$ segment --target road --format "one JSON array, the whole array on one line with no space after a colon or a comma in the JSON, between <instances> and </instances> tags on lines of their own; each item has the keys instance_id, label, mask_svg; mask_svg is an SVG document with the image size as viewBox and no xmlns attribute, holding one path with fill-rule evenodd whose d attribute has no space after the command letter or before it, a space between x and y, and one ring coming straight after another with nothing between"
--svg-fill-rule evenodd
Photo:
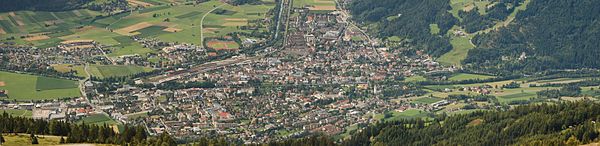
<instances>
[{"instance_id":1,"label":"road","mask_svg":"<svg viewBox=\"0 0 600 146\"><path fill-rule=\"evenodd\" d=\"M212 9L206 13L205 13L201 19L200 26L200 35L201 43L199 43L203 45L204 44L203 40L204 42L203 29L203 22L206 16L212 12L213 11L227 4L223 4L221 5L220 5Z\"/></svg>"}]
</instances>

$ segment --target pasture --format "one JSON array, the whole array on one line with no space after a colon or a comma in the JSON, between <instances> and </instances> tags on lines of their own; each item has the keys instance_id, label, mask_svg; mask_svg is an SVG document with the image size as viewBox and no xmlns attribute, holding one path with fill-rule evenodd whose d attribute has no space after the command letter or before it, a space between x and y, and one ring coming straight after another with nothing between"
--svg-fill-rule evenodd
<instances>
[{"instance_id":1,"label":"pasture","mask_svg":"<svg viewBox=\"0 0 600 146\"><path fill-rule=\"evenodd\" d=\"M411 103L426 104L430 104L443 100L439 98L423 97L421 98L419 98L412 101Z\"/></svg>"},{"instance_id":2,"label":"pasture","mask_svg":"<svg viewBox=\"0 0 600 146\"><path fill-rule=\"evenodd\" d=\"M77 97L81 96L80 92L77 86L77 82L69 80L36 76L35 75L21 74L5 72L0 72L0 81L4 82L5 85L0 87L0 89L7 91L8 97L10 99L15 99L20 101L29 100L35 100L54 99L68 97Z\"/></svg>"},{"instance_id":3,"label":"pasture","mask_svg":"<svg viewBox=\"0 0 600 146\"><path fill-rule=\"evenodd\" d=\"M403 119L411 119L422 118L426 118L430 117L428 112L422 110L416 109L409 109L402 112L394 111L390 111L392 117L384 118L384 121L397 121Z\"/></svg>"},{"instance_id":4,"label":"pasture","mask_svg":"<svg viewBox=\"0 0 600 146\"><path fill-rule=\"evenodd\" d=\"M459 73L454 75L447 80L454 81L470 80L477 79L487 79L494 78L494 76L483 75L475 74Z\"/></svg>"},{"instance_id":5,"label":"pasture","mask_svg":"<svg viewBox=\"0 0 600 146\"><path fill-rule=\"evenodd\" d=\"M32 111L28 110L9 109L2 109L1 111L0 109L0 114L2 114L6 112L8 114L12 116L21 117L26 117L28 118L32 117Z\"/></svg>"},{"instance_id":6,"label":"pasture","mask_svg":"<svg viewBox=\"0 0 600 146\"><path fill-rule=\"evenodd\" d=\"M298 0L293 2L293 6L297 8L303 8L307 7L312 11L332 11L336 10L336 4L335 0Z\"/></svg>"},{"instance_id":7,"label":"pasture","mask_svg":"<svg viewBox=\"0 0 600 146\"><path fill-rule=\"evenodd\" d=\"M471 42L473 35L469 35L465 37L455 36L451 37L451 38L450 42L453 48L452 50L443 55L437 59L437 61L444 65L448 65L461 66L462 62L467 56L469 50L475 48L475 47ZM452 30L447 33L451 33Z\"/></svg>"},{"instance_id":8,"label":"pasture","mask_svg":"<svg viewBox=\"0 0 600 146\"><path fill-rule=\"evenodd\" d=\"M153 69L139 66L135 66L129 65L130 66L120 65L91 65L89 68L90 74L95 77L101 78L114 77L120 77L132 75L143 72L147 72L152 70Z\"/></svg>"},{"instance_id":9,"label":"pasture","mask_svg":"<svg viewBox=\"0 0 600 146\"><path fill-rule=\"evenodd\" d=\"M67 73L73 71L75 72L75 76L82 77L87 77L87 75L84 69L84 66L80 65L64 64L52 64L53 69L59 72L63 73Z\"/></svg>"}]
</instances>

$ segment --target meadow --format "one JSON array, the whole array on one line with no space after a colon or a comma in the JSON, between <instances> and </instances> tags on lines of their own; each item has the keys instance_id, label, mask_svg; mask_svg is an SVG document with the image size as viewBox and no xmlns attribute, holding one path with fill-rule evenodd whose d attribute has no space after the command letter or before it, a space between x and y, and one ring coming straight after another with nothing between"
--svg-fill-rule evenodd
<instances>
[{"instance_id":1,"label":"meadow","mask_svg":"<svg viewBox=\"0 0 600 146\"><path fill-rule=\"evenodd\" d=\"M454 75L447 80L454 81L470 80L475 79L482 79L480 80L494 78L494 76L483 75L475 74L459 73Z\"/></svg>"},{"instance_id":2,"label":"meadow","mask_svg":"<svg viewBox=\"0 0 600 146\"><path fill-rule=\"evenodd\" d=\"M80 92L77 86L77 81L73 81L64 79L50 78L37 76L33 75L21 74L5 72L0 72L0 80L6 84L0 88L1 90L7 90L9 99L15 99L20 101L29 100L35 100L54 99L68 97L77 97L81 96Z\"/></svg>"},{"instance_id":3,"label":"meadow","mask_svg":"<svg viewBox=\"0 0 600 146\"><path fill-rule=\"evenodd\" d=\"M152 71L152 68L142 67L143 66L123 65L91 65L89 68L90 74L95 77L101 78L114 77L120 77L132 75L143 72L147 72Z\"/></svg>"},{"instance_id":4,"label":"meadow","mask_svg":"<svg viewBox=\"0 0 600 146\"><path fill-rule=\"evenodd\" d=\"M307 7L312 11L324 11L329 12L327 11L332 11L336 10L336 4L334 0L295 0L297 1L293 1L293 6L297 8L302 8Z\"/></svg>"},{"instance_id":5,"label":"meadow","mask_svg":"<svg viewBox=\"0 0 600 146\"><path fill-rule=\"evenodd\" d=\"M1 111L0 109L0 114L2 114L6 112L8 114L12 116L25 117L30 117L28 118L32 117L32 111L28 110L9 109L2 109Z\"/></svg>"},{"instance_id":6,"label":"meadow","mask_svg":"<svg viewBox=\"0 0 600 146\"><path fill-rule=\"evenodd\" d=\"M104 124L109 125L117 125L118 123L118 122L114 120L107 115L103 114L94 114L96 115L91 115L83 118L77 121L77 123L83 123L93 125L103 126Z\"/></svg>"}]
</instances>

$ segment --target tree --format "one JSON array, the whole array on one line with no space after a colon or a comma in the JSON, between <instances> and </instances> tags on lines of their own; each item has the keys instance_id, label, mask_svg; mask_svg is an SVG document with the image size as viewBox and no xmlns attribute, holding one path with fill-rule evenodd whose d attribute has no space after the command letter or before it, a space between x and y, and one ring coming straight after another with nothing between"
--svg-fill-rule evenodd
<instances>
[{"instance_id":1,"label":"tree","mask_svg":"<svg viewBox=\"0 0 600 146\"><path fill-rule=\"evenodd\" d=\"M39 144L37 137L33 134L30 134L31 142L31 144Z\"/></svg>"},{"instance_id":2,"label":"tree","mask_svg":"<svg viewBox=\"0 0 600 146\"><path fill-rule=\"evenodd\" d=\"M581 143L573 134L566 142L565 144L568 146L577 146L581 144Z\"/></svg>"},{"instance_id":3,"label":"tree","mask_svg":"<svg viewBox=\"0 0 600 146\"><path fill-rule=\"evenodd\" d=\"M0 144L2 144L6 141L5 140L3 136L1 132L0 135Z\"/></svg>"}]
</instances>

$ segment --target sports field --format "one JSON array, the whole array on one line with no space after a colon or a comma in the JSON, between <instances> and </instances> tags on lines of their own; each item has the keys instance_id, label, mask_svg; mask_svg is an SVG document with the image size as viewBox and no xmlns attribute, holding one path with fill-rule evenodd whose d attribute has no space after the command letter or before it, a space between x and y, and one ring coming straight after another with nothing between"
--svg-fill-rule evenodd
<instances>
[{"instance_id":1,"label":"sports field","mask_svg":"<svg viewBox=\"0 0 600 146\"><path fill-rule=\"evenodd\" d=\"M0 86L0 89L7 91L8 97L9 99L24 100L34 100L53 99L67 97L77 97L81 96L80 92L78 88L78 82L69 80L36 76L32 75L12 73L6 72L0 72L0 82L3 82L4 86Z\"/></svg>"},{"instance_id":2,"label":"sports field","mask_svg":"<svg viewBox=\"0 0 600 146\"><path fill-rule=\"evenodd\" d=\"M92 76L100 78L115 77L120 77L132 75L143 72L147 72L152 70L152 68L137 66L127 65L129 66L121 65L92 65L89 67L89 71Z\"/></svg>"}]
</instances>

